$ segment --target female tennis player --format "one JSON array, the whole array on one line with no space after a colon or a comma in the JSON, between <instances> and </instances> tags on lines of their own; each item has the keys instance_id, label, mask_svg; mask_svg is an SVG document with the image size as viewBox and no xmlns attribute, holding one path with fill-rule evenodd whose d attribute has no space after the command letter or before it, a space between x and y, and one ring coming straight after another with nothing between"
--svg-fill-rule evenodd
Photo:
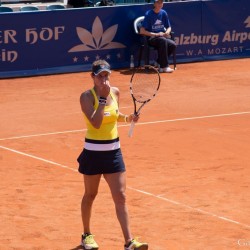
<instances>
[{"instance_id":1,"label":"female tennis player","mask_svg":"<svg viewBox=\"0 0 250 250\"><path fill-rule=\"evenodd\" d=\"M111 75L110 65L104 60L98 60L93 63L91 76L93 80L94 87L81 94L80 101L81 107L87 126L84 149L78 158L79 166L79 172L83 175L85 191L81 203L81 210L83 226L83 231L81 243L84 249L99 249L98 245L95 241L90 226L90 221L93 202L97 194L101 176L103 176L109 186L115 206L116 214L122 230L125 242L124 246L124 250L148 250L148 244L139 242L132 236L129 225L129 218L125 195L126 185L126 178L125 167L119 141L119 137L117 127L117 122L137 122L139 118L133 114L127 115L122 114L119 110L119 89L115 87L110 87L110 73Z\"/></svg>"}]
</instances>

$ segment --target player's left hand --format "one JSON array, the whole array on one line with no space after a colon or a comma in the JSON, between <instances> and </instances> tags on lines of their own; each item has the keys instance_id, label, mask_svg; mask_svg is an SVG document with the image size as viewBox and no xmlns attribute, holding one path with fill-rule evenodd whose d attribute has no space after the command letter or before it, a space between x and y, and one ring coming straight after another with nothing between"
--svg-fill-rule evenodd
<instances>
[{"instance_id":1,"label":"player's left hand","mask_svg":"<svg viewBox=\"0 0 250 250\"><path fill-rule=\"evenodd\" d=\"M127 119L129 123L130 122L133 122L131 121L137 122L139 120L140 116L140 114L136 115L134 114L130 114Z\"/></svg>"}]
</instances>

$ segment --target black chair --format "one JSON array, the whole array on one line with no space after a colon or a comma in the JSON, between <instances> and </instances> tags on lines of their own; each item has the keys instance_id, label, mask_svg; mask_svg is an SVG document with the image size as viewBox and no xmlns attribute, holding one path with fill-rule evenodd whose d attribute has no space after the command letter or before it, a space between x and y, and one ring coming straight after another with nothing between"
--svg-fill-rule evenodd
<instances>
[{"instance_id":1,"label":"black chair","mask_svg":"<svg viewBox=\"0 0 250 250\"><path fill-rule=\"evenodd\" d=\"M141 61L144 54L145 64L145 65L149 65L150 56L150 52L157 49L154 47L149 45L148 42L147 37L143 35L140 34L140 29L142 25L143 19L144 21L144 16L139 16L141 17L136 18L134 22L134 30L136 34L140 36L140 47L138 59L138 68L141 64ZM172 56L173 56L173 61L174 69L176 69L176 53L174 52ZM171 32L171 37L172 41L174 39L173 34L175 33Z\"/></svg>"}]
</instances>

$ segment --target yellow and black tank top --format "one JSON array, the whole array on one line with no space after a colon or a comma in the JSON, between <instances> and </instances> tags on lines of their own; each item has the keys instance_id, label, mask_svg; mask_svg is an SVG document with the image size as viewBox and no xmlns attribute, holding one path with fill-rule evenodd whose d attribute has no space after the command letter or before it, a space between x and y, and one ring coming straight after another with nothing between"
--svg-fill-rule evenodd
<instances>
[{"instance_id":1,"label":"yellow and black tank top","mask_svg":"<svg viewBox=\"0 0 250 250\"><path fill-rule=\"evenodd\" d=\"M87 130L85 138L85 144L84 148L88 150L97 151L108 151L118 149L120 148L119 135L118 137L117 121L119 114L118 104L115 95L110 90L110 94L112 101L110 105L105 106L104 111L104 115L102 123L99 129L94 128L84 113L84 117L87 125ZM99 104L96 93L92 87L91 92L94 97L94 109L96 110Z\"/></svg>"}]
</instances>

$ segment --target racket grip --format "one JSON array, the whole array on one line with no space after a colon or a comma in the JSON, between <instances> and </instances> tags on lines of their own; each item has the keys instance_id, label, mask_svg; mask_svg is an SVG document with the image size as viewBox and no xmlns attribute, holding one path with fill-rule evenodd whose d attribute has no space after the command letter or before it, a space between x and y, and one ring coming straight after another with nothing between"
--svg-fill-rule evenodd
<instances>
[{"instance_id":1,"label":"racket grip","mask_svg":"<svg viewBox=\"0 0 250 250\"><path fill-rule=\"evenodd\" d=\"M128 137L132 137L133 131L135 126L135 122L132 120L129 131L128 136Z\"/></svg>"}]
</instances>

